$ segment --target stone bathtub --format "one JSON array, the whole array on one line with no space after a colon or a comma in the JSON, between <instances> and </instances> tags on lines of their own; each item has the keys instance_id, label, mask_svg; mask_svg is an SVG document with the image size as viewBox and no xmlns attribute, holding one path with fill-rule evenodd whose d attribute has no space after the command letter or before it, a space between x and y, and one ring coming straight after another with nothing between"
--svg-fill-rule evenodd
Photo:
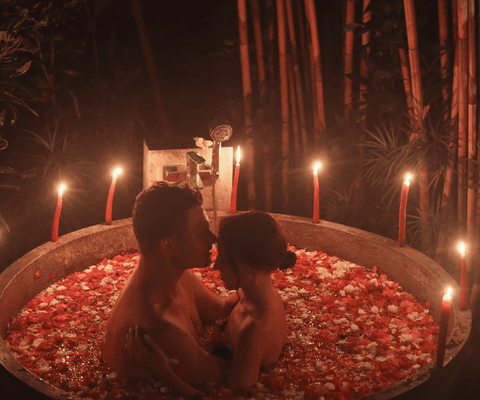
<instances>
[{"instance_id":1,"label":"stone bathtub","mask_svg":"<svg viewBox=\"0 0 480 400\"><path fill-rule=\"evenodd\" d=\"M33 250L8 267L0 276L0 362L11 374L35 390L53 399L70 399L75 397L48 384L18 363L7 348L4 341L9 323L33 297L53 283L90 265L118 254L136 251L136 242L132 230L131 219L116 221L111 225L98 225L83 229L60 237L56 243L49 242ZM368 268L376 267L394 281L399 283L405 290L415 295L419 302L431 302L433 318L438 322L440 317L441 300L446 287L451 285L456 293L460 292L457 283L443 268L424 255L408 247L399 248L393 240L353 228L324 221L317 224L312 223L310 219L276 214L275 216L282 228L288 241L292 244L314 250L321 250L329 254ZM471 314L469 310L461 311L458 305L458 296L454 296L448 335L450 342L445 355L445 362L449 363L462 348L470 332L471 324ZM375 393L375 399L391 399L416 388L431 377L434 365L432 361L412 375L387 388Z\"/></svg>"}]
</instances>

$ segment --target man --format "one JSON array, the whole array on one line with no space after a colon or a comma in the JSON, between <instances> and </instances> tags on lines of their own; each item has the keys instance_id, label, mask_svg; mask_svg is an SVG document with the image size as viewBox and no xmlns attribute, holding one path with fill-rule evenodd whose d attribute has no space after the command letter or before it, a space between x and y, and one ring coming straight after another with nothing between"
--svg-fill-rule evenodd
<instances>
[{"instance_id":1,"label":"man","mask_svg":"<svg viewBox=\"0 0 480 400\"><path fill-rule=\"evenodd\" d=\"M176 386L176 375L181 379L192 384L218 381L222 376L223 366L222 361L208 353L198 344L203 324L227 317L237 300L235 293L224 300L210 292L189 269L210 265L210 252L216 236L210 231L200 192L183 184L170 184L166 182L158 182L151 187L142 191L137 197L132 216L134 232L138 242L140 258L138 266L129 279L117 301L108 321L102 349L103 357L113 370L122 376L146 380L159 377L148 364L148 360L143 364L138 357L133 358L126 349L129 331L133 327L141 327L149 334L147 338L157 344L171 362L172 372L167 365L162 377ZM140 330L136 328L134 333L138 335Z\"/></svg>"}]
</instances>

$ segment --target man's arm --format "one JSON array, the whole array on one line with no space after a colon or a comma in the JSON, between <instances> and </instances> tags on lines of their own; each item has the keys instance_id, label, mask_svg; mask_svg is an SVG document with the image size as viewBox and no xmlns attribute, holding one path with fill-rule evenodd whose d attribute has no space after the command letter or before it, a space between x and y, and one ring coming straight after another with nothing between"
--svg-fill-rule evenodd
<instances>
[{"instance_id":1,"label":"man's arm","mask_svg":"<svg viewBox=\"0 0 480 400\"><path fill-rule=\"evenodd\" d=\"M182 394L187 395L194 395L199 393L199 391L178 377L172 369L169 361L166 355L163 351L147 333L138 325L134 328L130 328L126 335L126 347L132 359L139 365L145 366L151 373L155 377L161 380L165 383L172 389L177 391Z\"/></svg>"},{"instance_id":2,"label":"man's arm","mask_svg":"<svg viewBox=\"0 0 480 400\"><path fill-rule=\"evenodd\" d=\"M176 324L172 324L166 323L153 329L149 327L145 328L147 332L152 339L165 353L170 361L171 368L181 379L191 384L204 384L218 381L224 379L225 375L225 367L223 361L213 356L204 350L190 332Z\"/></svg>"},{"instance_id":3,"label":"man's arm","mask_svg":"<svg viewBox=\"0 0 480 400\"><path fill-rule=\"evenodd\" d=\"M234 292L223 298L213 293L204 286L200 279L197 278L191 271L187 270L182 277L182 283L186 285L194 294L198 312L203 323L210 323L220 319L227 318L232 310L239 301L238 293Z\"/></svg>"}]
</instances>

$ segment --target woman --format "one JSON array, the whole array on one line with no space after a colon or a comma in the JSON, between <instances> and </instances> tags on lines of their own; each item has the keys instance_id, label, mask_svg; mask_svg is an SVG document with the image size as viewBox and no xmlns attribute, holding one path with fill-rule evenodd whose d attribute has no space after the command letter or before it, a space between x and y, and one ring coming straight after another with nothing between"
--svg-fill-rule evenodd
<instances>
[{"instance_id":1,"label":"woman","mask_svg":"<svg viewBox=\"0 0 480 400\"><path fill-rule=\"evenodd\" d=\"M228 318L224 334L224 344L232 353L231 361L228 365L226 385L232 389L249 387L257 381L260 367L276 362L287 339L286 317L282 298L273 286L271 272L276 269L286 269L292 267L296 260L295 254L287 250L287 244L275 219L266 212L252 211L226 218L221 221L217 246L218 256L215 262L215 268L219 270L226 287L231 290L237 290L239 300ZM157 376L170 382L172 386L185 393L193 393L192 388L175 377L162 350L147 335L143 338L138 327L135 331L131 330L127 341L130 352L156 371Z\"/></svg>"},{"instance_id":2,"label":"woman","mask_svg":"<svg viewBox=\"0 0 480 400\"><path fill-rule=\"evenodd\" d=\"M225 344L233 353L230 369L227 380L227 386L231 388L244 388L252 385L257 381L260 367L274 363L278 358L287 339L286 317L282 298L273 286L271 274L272 270L291 268L297 259L294 253L287 251L287 244L274 218L267 213L256 211L252 211L224 219L221 223L218 240L218 256L214 266L219 270L226 287L231 290L239 290L239 301L230 314L225 330Z\"/></svg>"}]
</instances>

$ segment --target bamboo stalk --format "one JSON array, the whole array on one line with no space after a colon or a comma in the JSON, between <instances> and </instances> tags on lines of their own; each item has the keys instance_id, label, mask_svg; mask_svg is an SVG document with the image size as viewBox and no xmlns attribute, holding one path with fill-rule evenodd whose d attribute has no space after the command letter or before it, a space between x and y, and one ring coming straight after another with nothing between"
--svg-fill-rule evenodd
<instances>
[{"instance_id":1,"label":"bamboo stalk","mask_svg":"<svg viewBox=\"0 0 480 400\"><path fill-rule=\"evenodd\" d=\"M401 69L403 78L404 87L406 98L407 108L409 116L412 122L410 125L413 127L416 124L412 123L415 121L415 114L413 102L413 97L412 88L408 58L405 49L399 47L398 49Z\"/></svg>"},{"instance_id":2,"label":"bamboo stalk","mask_svg":"<svg viewBox=\"0 0 480 400\"><path fill-rule=\"evenodd\" d=\"M299 38L299 50L298 55L299 59L299 63L303 68L302 73L305 80L310 76L310 67L307 61L309 58L308 54L309 50L307 38L305 22L306 18L304 11L302 7L302 2L298 0L294 2L295 6L295 12L297 19L296 18L298 28ZM310 86L305 84L306 96L311 96ZM301 59L304 62L300 62Z\"/></svg>"},{"instance_id":3,"label":"bamboo stalk","mask_svg":"<svg viewBox=\"0 0 480 400\"><path fill-rule=\"evenodd\" d=\"M448 76L448 55L447 51L448 39L449 36L448 31L448 22L447 7L446 0L438 0L439 29L439 40L441 56L440 57L441 74L442 82L442 93L443 101L446 102L448 101L448 86L447 82ZM448 117L447 113L445 115L445 121Z\"/></svg>"},{"instance_id":4,"label":"bamboo stalk","mask_svg":"<svg viewBox=\"0 0 480 400\"><path fill-rule=\"evenodd\" d=\"M368 79L369 74L367 65L366 60L370 52L370 48L367 46L370 40L370 31L364 31L362 34L362 49L363 55L360 61L360 74L362 78L360 85L360 100L361 100L359 108L362 110L366 108L366 101L365 96L368 90L367 84L365 86L364 80ZM371 0L363 0L363 11L362 22L364 26L371 20L372 11L367 11ZM362 124L364 124L365 119L366 115L362 113Z\"/></svg>"},{"instance_id":5,"label":"bamboo stalk","mask_svg":"<svg viewBox=\"0 0 480 400\"><path fill-rule=\"evenodd\" d=\"M415 9L413 0L404 0L405 17L406 23L408 48L410 67L410 74L412 86L413 100L413 104L415 115L415 124L410 139L411 141L418 136L422 129L422 123L423 117L428 109L422 107L422 90L421 73L417 31ZM422 244L425 252L428 250L430 242L429 227L430 218L429 211L429 190L428 167L424 159L418 164L419 176L419 184L420 212L422 216Z\"/></svg>"},{"instance_id":6,"label":"bamboo stalk","mask_svg":"<svg viewBox=\"0 0 480 400\"><path fill-rule=\"evenodd\" d=\"M475 164L473 161L476 157L477 127L477 87L476 64L475 21L475 9L474 0L468 0L468 90L468 143L467 147L468 155L468 171L467 208L467 234L471 243L473 243L472 237L475 224L475 188L473 188L475 173Z\"/></svg>"},{"instance_id":7,"label":"bamboo stalk","mask_svg":"<svg viewBox=\"0 0 480 400\"><path fill-rule=\"evenodd\" d=\"M267 29L268 49L267 61L268 73L268 78L270 82L273 82L275 77L275 52L276 48L275 41L275 12L274 7L273 0L266 0Z\"/></svg>"},{"instance_id":8,"label":"bamboo stalk","mask_svg":"<svg viewBox=\"0 0 480 400\"><path fill-rule=\"evenodd\" d=\"M139 0L131 0L132 6L137 27L146 63L147 69L152 86L154 98L157 108L159 120L162 132L165 136L169 136L169 126L165 109L158 76L147 33L144 22Z\"/></svg>"},{"instance_id":9,"label":"bamboo stalk","mask_svg":"<svg viewBox=\"0 0 480 400\"><path fill-rule=\"evenodd\" d=\"M239 41L240 49L240 55L242 75L242 84L244 104L244 129L246 138L245 145L246 165L247 201L249 209L255 209L255 185L254 162L254 150L252 128L251 82L249 61L248 42L247 14L246 9L246 0L238 0L237 4L238 8Z\"/></svg>"},{"instance_id":10,"label":"bamboo stalk","mask_svg":"<svg viewBox=\"0 0 480 400\"><path fill-rule=\"evenodd\" d=\"M261 18L259 2L258 0L251 0L252 11L253 29L255 41L255 45L257 65L257 69L259 85L259 91L260 103L263 108L266 94L266 77L263 45L261 23Z\"/></svg>"},{"instance_id":11,"label":"bamboo stalk","mask_svg":"<svg viewBox=\"0 0 480 400\"><path fill-rule=\"evenodd\" d=\"M277 21L279 48L279 68L280 84L281 106L282 131L281 142L282 168L282 190L283 194L282 201L283 211L288 212L290 205L290 200L288 183L289 173L289 167L288 163L289 159L289 112L287 62L286 43L285 14L284 0L276 0L277 12Z\"/></svg>"},{"instance_id":12,"label":"bamboo stalk","mask_svg":"<svg viewBox=\"0 0 480 400\"><path fill-rule=\"evenodd\" d=\"M468 29L467 25L468 15L468 0L458 0L457 4L458 10L458 37L459 59L459 86L458 109L458 189L458 221L461 228L465 229L466 219L466 170L468 121L467 123L468 113Z\"/></svg>"},{"instance_id":13,"label":"bamboo stalk","mask_svg":"<svg viewBox=\"0 0 480 400\"><path fill-rule=\"evenodd\" d=\"M320 143L323 138L325 126L324 98L323 87L323 78L321 66L321 61L319 40L316 17L314 0L305 0L305 5L306 15L310 33L312 49L312 57L315 86L317 119L314 130L314 136L316 147Z\"/></svg>"},{"instance_id":14,"label":"bamboo stalk","mask_svg":"<svg viewBox=\"0 0 480 400\"><path fill-rule=\"evenodd\" d=\"M290 95L295 96L298 109L298 119L300 128L301 144L301 153L305 156L307 153L307 145L306 120L303 96L301 73L299 63L298 49L295 30L294 18L292 4L291 0L285 0L289 36L290 42L291 58L293 66L293 77L292 85L294 85L295 92Z\"/></svg>"},{"instance_id":15,"label":"bamboo stalk","mask_svg":"<svg viewBox=\"0 0 480 400\"><path fill-rule=\"evenodd\" d=\"M480 224L480 187L477 187L476 192L476 212L475 221L477 225ZM477 121L477 149L480 145L480 125ZM477 182L480 182L480 168L477 168L476 175ZM477 155L476 159L478 164L480 165L480 151L477 151ZM476 77L480 77L480 61L478 64L479 71L478 69ZM478 0L477 5L477 9L480 14L480 0ZM478 43L480 43L480 28L478 31ZM480 278L480 267L476 274ZM479 250L479 258L480 256L480 248ZM477 79L477 86L478 84L478 78ZM480 283L480 279L477 281ZM477 260L479 259L477 256Z\"/></svg>"},{"instance_id":16,"label":"bamboo stalk","mask_svg":"<svg viewBox=\"0 0 480 400\"><path fill-rule=\"evenodd\" d=\"M413 103L415 114L417 118L417 125L420 120L420 115L423 110L421 102L422 100L422 90L421 73L417 31L416 24L416 18L414 4L414 0L404 0L405 15L407 31L408 51L409 57L410 73L412 85Z\"/></svg>"},{"instance_id":17,"label":"bamboo stalk","mask_svg":"<svg viewBox=\"0 0 480 400\"><path fill-rule=\"evenodd\" d=\"M453 219L453 210L451 206L452 202L452 194L454 179L454 169L456 164L457 154L457 126L456 122L458 117L458 88L459 82L458 53L458 47L456 44L454 54L452 86L452 92L450 110L449 143L448 141L449 153L449 162L445 168L443 190L441 202L442 221L442 225L447 226L448 222ZM445 230L443 227L439 233L437 245L437 254L444 250L445 245L447 241ZM452 20L454 26L453 35L456 43L458 36L456 32L457 22L457 9L456 0L452 0L452 13L454 16Z\"/></svg>"},{"instance_id":18,"label":"bamboo stalk","mask_svg":"<svg viewBox=\"0 0 480 400\"><path fill-rule=\"evenodd\" d=\"M288 74L287 78L289 90L289 95L291 115L293 138L294 149L295 159L299 158L301 153L300 138L300 125L298 107L299 109L296 93L293 68L291 57L287 55L287 70Z\"/></svg>"},{"instance_id":19,"label":"bamboo stalk","mask_svg":"<svg viewBox=\"0 0 480 400\"><path fill-rule=\"evenodd\" d=\"M350 77L353 72L353 55L354 37L354 33L352 29L347 29L348 25L353 24L355 17L355 0L345 0L345 22L344 45L344 117L347 118L350 114L353 102L353 83Z\"/></svg>"},{"instance_id":20,"label":"bamboo stalk","mask_svg":"<svg viewBox=\"0 0 480 400\"><path fill-rule=\"evenodd\" d=\"M273 206L273 188L272 181L273 177L272 154L272 143L274 142L271 130L268 129L263 133L267 135L262 147L263 149L264 186L265 196L265 208L267 211L271 211ZM267 38L267 74L266 79L270 84L274 81L275 73L275 51L276 47L275 42L275 28L274 24L275 20L274 16L275 14L273 0L266 0L265 4L266 14Z\"/></svg>"}]
</instances>

